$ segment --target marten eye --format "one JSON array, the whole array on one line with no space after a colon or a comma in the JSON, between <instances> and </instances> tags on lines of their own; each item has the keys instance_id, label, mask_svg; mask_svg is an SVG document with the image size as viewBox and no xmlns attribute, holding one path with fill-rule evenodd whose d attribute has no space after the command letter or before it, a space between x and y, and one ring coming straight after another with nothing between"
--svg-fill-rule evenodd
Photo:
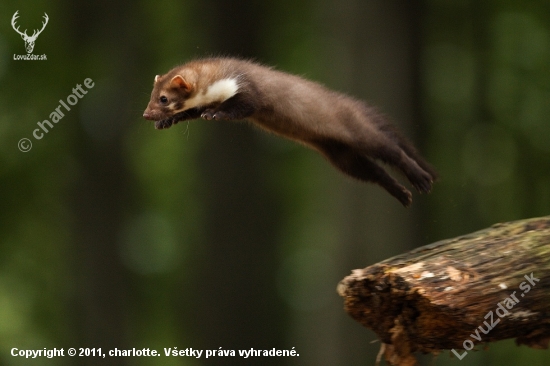
<instances>
[{"instance_id":1,"label":"marten eye","mask_svg":"<svg viewBox=\"0 0 550 366\"><path fill-rule=\"evenodd\" d=\"M168 102L168 98L165 96L161 96L159 99L160 103L163 104L167 104Z\"/></svg>"}]
</instances>

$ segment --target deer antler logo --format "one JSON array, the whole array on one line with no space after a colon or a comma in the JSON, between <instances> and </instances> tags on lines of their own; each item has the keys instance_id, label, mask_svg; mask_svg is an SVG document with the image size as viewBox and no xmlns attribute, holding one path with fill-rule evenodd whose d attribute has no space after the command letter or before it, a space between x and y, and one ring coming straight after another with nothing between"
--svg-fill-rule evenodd
<instances>
[{"instance_id":1,"label":"deer antler logo","mask_svg":"<svg viewBox=\"0 0 550 366\"><path fill-rule=\"evenodd\" d=\"M34 30L32 36L28 36L26 33L27 29L23 32L19 31L19 25L16 29L16 20L19 16L17 10L12 17L11 24L13 28L16 32L20 34L25 43L25 47L28 54L32 53L36 40L39 34L43 31L47 24L49 19L47 14L44 12L44 21L42 27L42 29L38 30Z\"/></svg>"}]
</instances>

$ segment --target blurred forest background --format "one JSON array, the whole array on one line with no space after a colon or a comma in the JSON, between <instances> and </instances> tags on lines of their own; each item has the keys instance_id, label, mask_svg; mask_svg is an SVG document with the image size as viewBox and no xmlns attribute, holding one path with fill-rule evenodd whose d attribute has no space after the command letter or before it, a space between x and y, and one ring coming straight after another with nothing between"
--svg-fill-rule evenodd
<instances>
[{"instance_id":1,"label":"blurred forest background","mask_svg":"<svg viewBox=\"0 0 550 366\"><path fill-rule=\"evenodd\" d=\"M338 282L354 268L361 268L424 244L470 232L498 222L550 214L550 2L542 0L520 1L255 0L107 1L86 2L43 0L28 2L4 0L0 4L0 207L0 363L4 365L373 365L379 346L375 335L348 317L335 290ZM414 195L413 206L407 210L378 186L360 184L340 174L315 152L241 123L191 121L160 132L142 118L156 76L191 58L210 55L241 55L317 81L375 104L399 125L442 176L430 195ZM295 358L105 358L64 358L29 360L10 356L11 348L29 349L81 347L128 348L263 349L295 347L300 356ZM502 341L459 361L447 353L421 359L425 365L548 365L550 354ZM96 84L40 141L31 132L87 77ZM13 54L26 54L21 37L11 28L10 19L18 9L20 29L39 29L45 11L50 21L37 40L33 54L47 54L47 61L14 61ZM18 141L25 137L34 143L31 152L18 151Z\"/></svg>"}]
</instances>

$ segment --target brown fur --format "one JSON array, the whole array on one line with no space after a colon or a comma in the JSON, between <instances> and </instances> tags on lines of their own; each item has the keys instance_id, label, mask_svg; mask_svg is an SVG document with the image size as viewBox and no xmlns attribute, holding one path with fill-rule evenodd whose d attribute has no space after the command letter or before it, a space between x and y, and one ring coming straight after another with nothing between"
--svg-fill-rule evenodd
<instances>
[{"instance_id":1,"label":"brown fur","mask_svg":"<svg viewBox=\"0 0 550 366\"><path fill-rule=\"evenodd\" d=\"M379 160L400 169L419 192L429 192L436 177L436 172L416 151L414 147L396 129L372 108L362 102L341 93L332 91L317 83L248 61L230 58L211 58L193 61L173 69L156 80L149 104L144 114L145 118L156 121L156 128L167 128L178 121L198 118L222 120L247 119L265 130L302 143L320 152L334 165L343 172L358 179L379 184L406 206L412 202L411 193L374 161ZM225 79L237 79L238 91L228 99L179 111L185 103L205 91L216 82ZM164 95L173 107L162 105L159 100Z\"/></svg>"}]
</instances>

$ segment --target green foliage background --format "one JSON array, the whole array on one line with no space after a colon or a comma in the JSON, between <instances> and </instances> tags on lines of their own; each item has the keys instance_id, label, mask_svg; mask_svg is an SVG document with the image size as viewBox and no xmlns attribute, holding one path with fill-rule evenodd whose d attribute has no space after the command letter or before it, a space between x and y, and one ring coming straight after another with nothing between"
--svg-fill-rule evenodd
<instances>
[{"instance_id":1,"label":"green foliage background","mask_svg":"<svg viewBox=\"0 0 550 366\"><path fill-rule=\"evenodd\" d=\"M395 1L369 0L273 1L160 0L79 2L46 0L30 2L3 0L0 4L0 296L0 365L243 365L372 365L379 347L375 335L348 318L335 291L337 282L350 272L417 246L473 231L497 222L550 214L550 4L545 1ZM336 172L323 158L301 146L260 132L246 124L194 121L160 132L142 118L155 75L196 56L231 55L250 58L313 79L373 103L398 124L440 172L441 178L429 196L414 195L413 207L405 210L379 187L357 183ZM105 358L63 358L27 360L9 355L12 348L27 349L82 347L127 348L263 349L296 347L299 358ZM517 347L507 340L459 361L443 353L432 365L546 365L550 360L549 352ZM96 84L40 141L32 138L32 131L87 77ZM36 41L35 54L47 54L47 61L15 61L13 54L25 54L23 42L9 22L18 9L21 29L38 29L45 11L51 20ZM23 136L33 141L32 150L23 154L16 145Z\"/></svg>"}]
</instances>

